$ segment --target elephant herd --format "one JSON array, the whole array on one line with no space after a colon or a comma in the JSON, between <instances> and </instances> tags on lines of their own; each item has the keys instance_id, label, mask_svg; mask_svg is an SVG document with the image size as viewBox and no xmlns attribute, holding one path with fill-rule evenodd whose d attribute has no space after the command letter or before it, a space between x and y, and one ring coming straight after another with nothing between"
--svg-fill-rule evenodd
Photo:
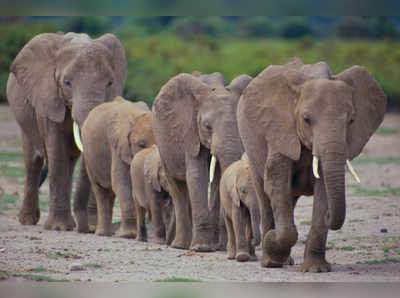
<instances>
[{"instance_id":1,"label":"elephant herd","mask_svg":"<svg viewBox=\"0 0 400 298\"><path fill-rule=\"evenodd\" d=\"M386 97L380 86L365 68L356 65L334 76L326 63L305 64L297 57L280 66L270 65L253 78L245 74L239 75L228 84L220 73L204 74L178 74L163 85L154 100L152 112L144 102L134 103L121 98L126 79L127 65L123 46L113 34L106 34L93 40L87 34L39 34L25 45L12 63L7 88L7 97L21 130L26 172L26 179L23 202L19 212L20 224L35 225L40 219L38 192L41 169L47 164L50 190L50 210L44 229L71 230L75 228L81 233L94 232L105 237L112 235L112 216L115 197L119 200L122 215L119 236L147 242L146 216L154 222L154 242L178 248L204 252L227 249L229 259L244 261L256 259L255 246L262 244L261 266L278 267L293 263L290 253L298 238L293 212L298 198L303 195L314 195L311 228L307 239L301 271L326 272L332 269L325 256L328 229L339 230L345 221L345 170L346 164L355 179L359 180L349 161L359 155L368 140L382 122L386 108ZM80 154L82 157L74 196L73 213L70 206L73 169Z\"/></svg>"}]
</instances>

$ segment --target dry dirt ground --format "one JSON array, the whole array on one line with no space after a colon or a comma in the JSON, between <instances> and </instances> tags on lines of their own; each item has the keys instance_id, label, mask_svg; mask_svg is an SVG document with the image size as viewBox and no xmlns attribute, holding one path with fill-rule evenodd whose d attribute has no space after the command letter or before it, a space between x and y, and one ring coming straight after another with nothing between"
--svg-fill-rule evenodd
<instances>
[{"instance_id":1,"label":"dry dirt ground","mask_svg":"<svg viewBox=\"0 0 400 298\"><path fill-rule=\"evenodd\" d=\"M360 186L356 185L351 176L346 174L347 190L347 216L345 224L340 231L329 231L327 258L333 265L333 272L317 274L300 272L300 265L303 259L304 241L310 226L312 203L312 197L301 197L295 212L296 223L299 233L299 240L292 250L295 265L277 269L261 268L259 261L244 263L227 260L226 252L200 253L173 249L163 245L156 245L151 242L145 243L113 237L99 237L92 234L79 234L75 231L69 232L45 231L43 225L48 209L48 186L47 182L42 186L40 195L42 215L37 226L21 226L16 217L23 193L24 170L19 131L8 106L0 106L0 279L9 280L35 280L108 281L112 282L168 280L170 278L182 278L206 281L333 281L400 281L400 114L387 114L383 124L379 130L370 140L361 154L353 163L362 181ZM71 265L77 263L82 265L79 271L71 271ZM119 218L119 209L115 208L115 223ZM259 247L256 252L259 258L262 252Z\"/></svg>"}]
</instances>

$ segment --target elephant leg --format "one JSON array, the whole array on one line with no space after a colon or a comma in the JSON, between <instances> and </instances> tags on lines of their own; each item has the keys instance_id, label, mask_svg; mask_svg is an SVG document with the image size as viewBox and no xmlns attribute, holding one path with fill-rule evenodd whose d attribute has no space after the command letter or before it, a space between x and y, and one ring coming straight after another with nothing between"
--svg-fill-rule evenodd
<instances>
[{"instance_id":1,"label":"elephant leg","mask_svg":"<svg viewBox=\"0 0 400 298\"><path fill-rule=\"evenodd\" d=\"M93 191L91 190L89 194L88 202L87 206L88 220L88 227L90 232L93 233L95 232L97 223L97 205L95 197Z\"/></svg>"},{"instance_id":2,"label":"elephant leg","mask_svg":"<svg viewBox=\"0 0 400 298\"><path fill-rule=\"evenodd\" d=\"M257 259L257 257L255 253L255 245L252 243L254 242L253 240L254 238L252 225L251 218L249 211L246 211L247 215L246 217L247 221L245 229L247 244L248 250L249 248L250 261L256 261Z\"/></svg>"},{"instance_id":3,"label":"elephant leg","mask_svg":"<svg viewBox=\"0 0 400 298\"><path fill-rule=\"evenodd\" d=\"M139 204L135 199L135 207L137 214L136 221L137 219L137 236L136 240L139 241L146 242L147 240L147 230L145 220L146 213L146 209L140 206Z\"/></svg>"},{"instance_id":4,"label":"elephant leg","mask_svg":"<svg viewBox=\"0 0 400 298\"><path fill-rule=\"evenodd\" d=\"M22 131L22 139L24 155L24 159L26 171L26 178L24 192L24 197L22 205L19 210L18 218L21 224L26 225L34 225L38 222L40 218L39 199L38 191L39 185L40 175L43 164L43 157L39 155L37 151L35 151L34 144L30 141L29 137Z\"/></svg>"},{"instance_id":5,"label":"elephant leg","mask_svg":"<svg viewBox=\"0 0 400 298\"><path fill-rule=\"evenodd\" d=\"M189 202L187 186L185 182L179 181L172 178L168 178L168 187L170 194L172 198L175 211L176 221L176 226L175 237L170 247L181 249L189 249L190 244L192 237L192 231L191 212Z\"/></svg>"},{"instance_id":6,"label":"elephant leg","mask_svg":"<svg viewBox=\"0 0 400 298\"><path fill-rule=\"evenodd\" d=\"M237 252L236 255L236 260L239 262L247 262L250 258L249 250L248 241L246 233L246 226L249 219L248 214L243 206L237 207L232 205L232 219L235 237L236 247Z\"/></svg>"},{"instance_id":7,"label":"elephant leg","mask_svg":"<svg viewBox=\"0 0 400 298\"><path fill-rule=\"evenodd\" d=\"M208 208L207 192L208 186L208 163L209 165L208 158L209 153L205 150L201 150L199 156L194 158L187 156L186 159L186 165L187 167L186 176L192 213L193 225L193 235L191 247L194 251L205 252L215 251L218 244L219 203L219 201L215 205L211 211ZM216 179L212 182L214 183L220 182Z\"/></svg>"},{"instance_id":8,"label":"elephant leg","mask_svg":"<svg viewBox=\"0 0 400 298\"><path fill-rule=\"evenodd\" d=\"M149 183L145 182L146 192L147 197L150 208L152 215L152 219L154 227L154 235L155 237L154 242L158 244L165 244L165 238L166 234L163 219L163 213L164 201L163 194L154 190Z\"/></svg>"},{"instance_id":9,"label":"elephant leg","mask_svg":"<svg viewBox=\"0 0 400 298\"><path fill-rule=\"evenodd\" d=\"M331 271L331 265L327 262L325 257L327 236L328 232L328 227L325 221L325 218L328 211L328 205L324 183L322 179L317 179L314 188L314 196L311 228L307 238L306 246L304 256L304 262L301 266L302 272L327 272Z\"/></svg>"},{"instance_id":10,"label":"elephant leg","mask_svg":"<svg viewBox=\"0 0 400 298\"><path fill-rule=\"evenodd\" d=\"M50 230L71 230L76 226L71 212L70 199L72 184L72 179L74 167L77 158L72 156L71 142L72 142L71 136L65 133L65 129L66 124L61 123L61 124L48 121L45 133L46 137L45 141L48 159L50 194L50 202L49 215L44 225L44 228Z\"/></svg>"},{"instance_id":11,"label":"elephant leg","mask_svg":"<svg viewBox=\"0 0 400 298\"><path fill-rule=\"evenodd\" d=\"M235 259L236 253L236 248L235 237L232 220L226 215L224 217L224 221L226 226L228 246L228 259L233 260L231 259Z\"/></svg>"},{"instance_id":12,"label":"elephant leg","mask_svg":"<svg viewBox=\"0 0 400 298\"><path fill-rule=\"evenodd\" d=\"M174 208L172 201L172 200L169 196L168 201L168 206L167 210L164 210L163 215L164 220L164 224L166 228L166 244L170 246L175 236L176 222L176 220Z\"/></svg>"},{"instance_id":13,"label":"elephant leg","mask_svg":"<svg viewBox=\"0 0 400 298\"><path fill-rule=\"evenodd\" d=\"M227 232L223 214L222 210L222 206L220 206L219 223L219 241L217 249L219 251L225 251L227 246ZM219 194L219 191L218 192Z\"/></svg>"},{"instance_id":14,"label":"elephant leg","mask_svg":"<svg viewBox=\"0 0 400 298\"><path fill-rule=\"evenodd\" d=\"M75 192L74 201L74 205L73 210L77 224L77 229L78 233L86 233L90 232L88 222L88 211L87 213L89 196L91 193L91 188L89 179L86 171L85 162L83 156L81 158L80 168L77 181Z\"/></svg>"},{"instance_id":15,"label":"elephant leg","mask_svg":"<svg viewBox=\"0 0 400 298\"><path fill-rule=\"evenodd\" d=\"M92 183L92 190L96 199L97 205L98 217L97 215L98 222L97 222L95 234L99 236L113 236L112 222L112 218L113 208L115 197L114 193L110 190L102 188L101 186L95 183Z\"/></svg>"},{"instance_id":16,"label":"elephant leg","mask_svg":"<svg viewBox=\"0 0 400 298\"><path fill-rule=\"evenodd\" d=\"M131 179L130 174L130 170L129 166L121 160L118 156L116 152L113 152L112 155L111 176L112 188L119 201L121 210L121 224L119 234L120 237L127 238L136 238L137 234L135 207L132 195Z\"/></svg>"},{"instance_id":17,"label":"elephant leg","mask_svg":"<svg viewBox=\"0 0 400 298\"><path fill-rule=\"evenodd\" d=\"M263 258L261 264L265 267L282 267L290 256L291 247L297 242L298 234L294 222L293 202L291 192L292 168L293 162L288 158L278 153L274 154L269 154L264 175L265 183L265 190L269 195L275 223L275 229L269 230L263 238Z\"/></svg>"}]
</instances>

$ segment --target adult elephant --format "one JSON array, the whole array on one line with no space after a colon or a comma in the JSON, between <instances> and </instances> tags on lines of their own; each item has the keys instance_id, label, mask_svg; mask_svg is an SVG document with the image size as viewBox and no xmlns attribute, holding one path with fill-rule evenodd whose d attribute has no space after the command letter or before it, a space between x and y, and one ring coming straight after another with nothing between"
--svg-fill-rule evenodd
<instances>
[{"instance_id":1,"label":"adult elephant","mask_svg":"<svg viewBox=\"0 0 400 298\"><path fill-rule=\"evenodd\" d=\"M153 126L156 140L168 181L168 188L174 203L176 219L176 232L172 247L184 249L192 248L197 251L212 251L216 249L218 244L219 204L219 193L218 189L221 173L233 162L240 159L243 149L237 128L236 111L238 100L244 89L252 78L247 75L242 75L233 80L229 86L224 86L224 81L219 73L208 75L202 75L197 77L187 74L180 74L172 78L162 87L153 104ZM207 188L210 195L207 204ZM209 186L209 171L211 181Z\"/></svg>"},{"instance_id":2,"label":"adult elephant","mask_svg":"<svg viewBox=\"0 0 400 298\"><path fill-rule=\"evenodd\" d=\"M351 169L350 161L359 154L370 137L382 122L386 107L386 97L379 85L365 68L358 66L352 67L337 75L332 75L327 64L322 62L312 65L304 65L298 58L284 66L269 66L252 81L245 91L238 105L238 125L243 144L248 155L254 183L261 207L263 246L263 254L262 265L268 267L281 267L289 256L291 248L296 242L298 236L294 221L293 212L297 199L301 195L314 195L312 223L308 236L301 271L325 272L331 270L330 264L326 261L325 252L328 229L337 230L343 225L345 218L345 168L346 162Z\"/></svg>"},{"instance_id":3,"label":"adult elephant","mask_svg":"<svg viewBox=\"0 0 400 298\"><path fill-rule=\"evenodd\" d=\"M22 132L22 139L26 172L26 179L23 203L19 211L19 221L26 225L34 225L39 221L40 215L38 196L38 190L40 174L44 160L48 165L50 190L50 202L49 215L44 225L45 229L64 230L72 230L75 225L70 206L70 199L73 170L80 153L73 140L73 121L80 127L88 114L94 107L121 94L125 83L127 67L124 49L119 40L113 34L106 34L93 41L88 35L75 33L59 34L46 33L38 35L25 45L12 63L7 88L7 97ZM89 197L90 185L85 170L84 162L82 160L75 197Z\"/></svg>"}]
</instances>

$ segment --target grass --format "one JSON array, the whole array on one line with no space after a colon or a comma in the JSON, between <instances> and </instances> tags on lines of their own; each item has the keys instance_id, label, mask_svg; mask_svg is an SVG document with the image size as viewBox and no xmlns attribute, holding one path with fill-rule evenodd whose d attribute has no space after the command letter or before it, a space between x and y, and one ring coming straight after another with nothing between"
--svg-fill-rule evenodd
<instances>
[{"instance_id":1,"label":"grass","mask_svg":"<svg viewBox=\"0 0 400 298\"><path fill-rule=\"evenodd\" d=\"M6 165L2 164L4 165L0 165L0 175L5 177L12 178L24 178L25 176L25 168L23 167L18 167Z\"/></svg>"},{"instance_id":2,"label":"grass","mask_svg":"<svg viewBox=\"0 0 400 298\"><path fill-rule=\"evenodd\" d=\"M356 249L352 246L343 246L341 247L340 247L337 249L347 251L352 251Z\"/></svg>"},{"instance_id":3,"label":"grass","mask_svg":"<svg viewBox=\"0 0 400 298\"><path fill-rule=\"evenodd\" d=\"M348 223L360 223L365 221L361 219L352 219L348 221L350 222Z\"/></svg>"},{"instance_id":4,"label":"grass","mask_svg":"<svg viewBox=\"0 0 400 298\"><path fill-rule=\"evenodd\" d=\"M357 262L357 264L364 264L373 265L378 264L395 263L400 263L400 258L386 257L385 258L379 259L374 259L366 261L361 262Z\"/></svg>"},{"instance_id":5,"label":"grass","mask_svg":"<svg viewBox=\"0 0 400 298\"><path fill-rule=\"evenodd\" d=\"M386 135L392 135L400 133L400 130L393 128L383 127L379 127L377 130L377 134Z\"/></svg>"},{"instance_id":6,"label":"grass","mask_svg":"<svg viewBox=\"0 0 400 298\"><path fill-rule=\"evenodd\" d=\"M4 270L0 270L0 274L9 277L21 277L25 279L36 281L58 282L67 282L71 281L67 279L55 279L51 277L43 275L31 274L19 273L15 273L8 271Z\"/></svg>"},{"instance_id":7,"label":"grass","mask_svg":"<svg viewBox=\"0 0 400 298\"><path fill-rule=\"evenodd\" d=\"M17 203L18 195L14 194L4 194L0 196L0 210L9 210L15 208ZM13 205L12 207L9 205Z\"/></svg>"},{"instance_id":8,"label":"grass","mask_svg":"<svg viewBox=\"0 0 400 298\"><path fill-rule=\"evenodd\" d=\"M48 268L41 266L37 267L35 267L28 270L30 272L34 272L38 273L45 272L54 272L52 273L60 272L49 268Z\"/></svg>"},{"instance_id":9,"label":"grass","mask_svg":"<svg viewBox=\"0 0 400 298\"><path fill-rule=\"evenodd\" d=\"M0 152L0 161L5 162L21 162L21 164L24 160L23 159L23 152Z\"/></svg>"},{"instance_id":10,"label":"grass","mask_svg":"<svg viewBox=\"0 0 400 298\"><path fill-rule=\"evenodd\" d=\"M377 164L381 165L388 164L400 164L400 157L389 157L385 158L375 158L377 159L358 158L352 161L352 163L357 164Z\"/></svg>"},{"instance_id":11,"label":"grass","mask_svg":"<svg viewBox=\"0 0 400 298\"><path fill-rule=\"evenodd\" d=\"M70 252L57 252L53 253L47 253L45 254L47 258L54 259L64 258L69 259L78 259L79 257Z\"/></svg>"},{"instance_id":12,"label":"grass","mask_svg":"<svg viewBox=\"0 0 400 298\"><path fill-rule=\"evenodd\" d=\"M396 188L376 189L367 189L361 188L359 185L351 184L348 186L351 187L356 191L351 195L368 196L376 196L380 197L387 196L396 196L394 197L400 196L400 188Z\"/></svg>"},{"instance_id":13,"label":"grass","mask_svg":"<svg viewBox=\"0 0 400 298\"><path fill-rule=\"evenodd\" d=\"M327 245L326 246L326 250L330 250L334 248L335 245L333 241L328 241Z\"/></svg>"},{"instance_id":14,"label":"grass","mask_svg":"<svg viewBox=\"0 0 400 298\"><path fill-rule=\"evenodd\" d=\"M311 225L312 222L310 221L302 221L298 224L303 225Z\"/></svg>"},{"instance_id":15,"label":"grass","mask_svg":"<svg viewBox=\"0 0 400 298\"><path fill-rule=\"evenodd\" d=\"M85 265L83 265L87 268L99 268L103 267L103 265L95 263L90 263Z\"/></svg>"},{"instance_id":16,"label":"grass","mask_svg":"<svg viewBox=\"0 0 400 298\"><path fill-rule=\"evenodd\" d=\"M154 282L201 282L201 280L193 279L189 278L173 277L169 277L164 279L154 280Z\"/></svg>"}]
</instances>

